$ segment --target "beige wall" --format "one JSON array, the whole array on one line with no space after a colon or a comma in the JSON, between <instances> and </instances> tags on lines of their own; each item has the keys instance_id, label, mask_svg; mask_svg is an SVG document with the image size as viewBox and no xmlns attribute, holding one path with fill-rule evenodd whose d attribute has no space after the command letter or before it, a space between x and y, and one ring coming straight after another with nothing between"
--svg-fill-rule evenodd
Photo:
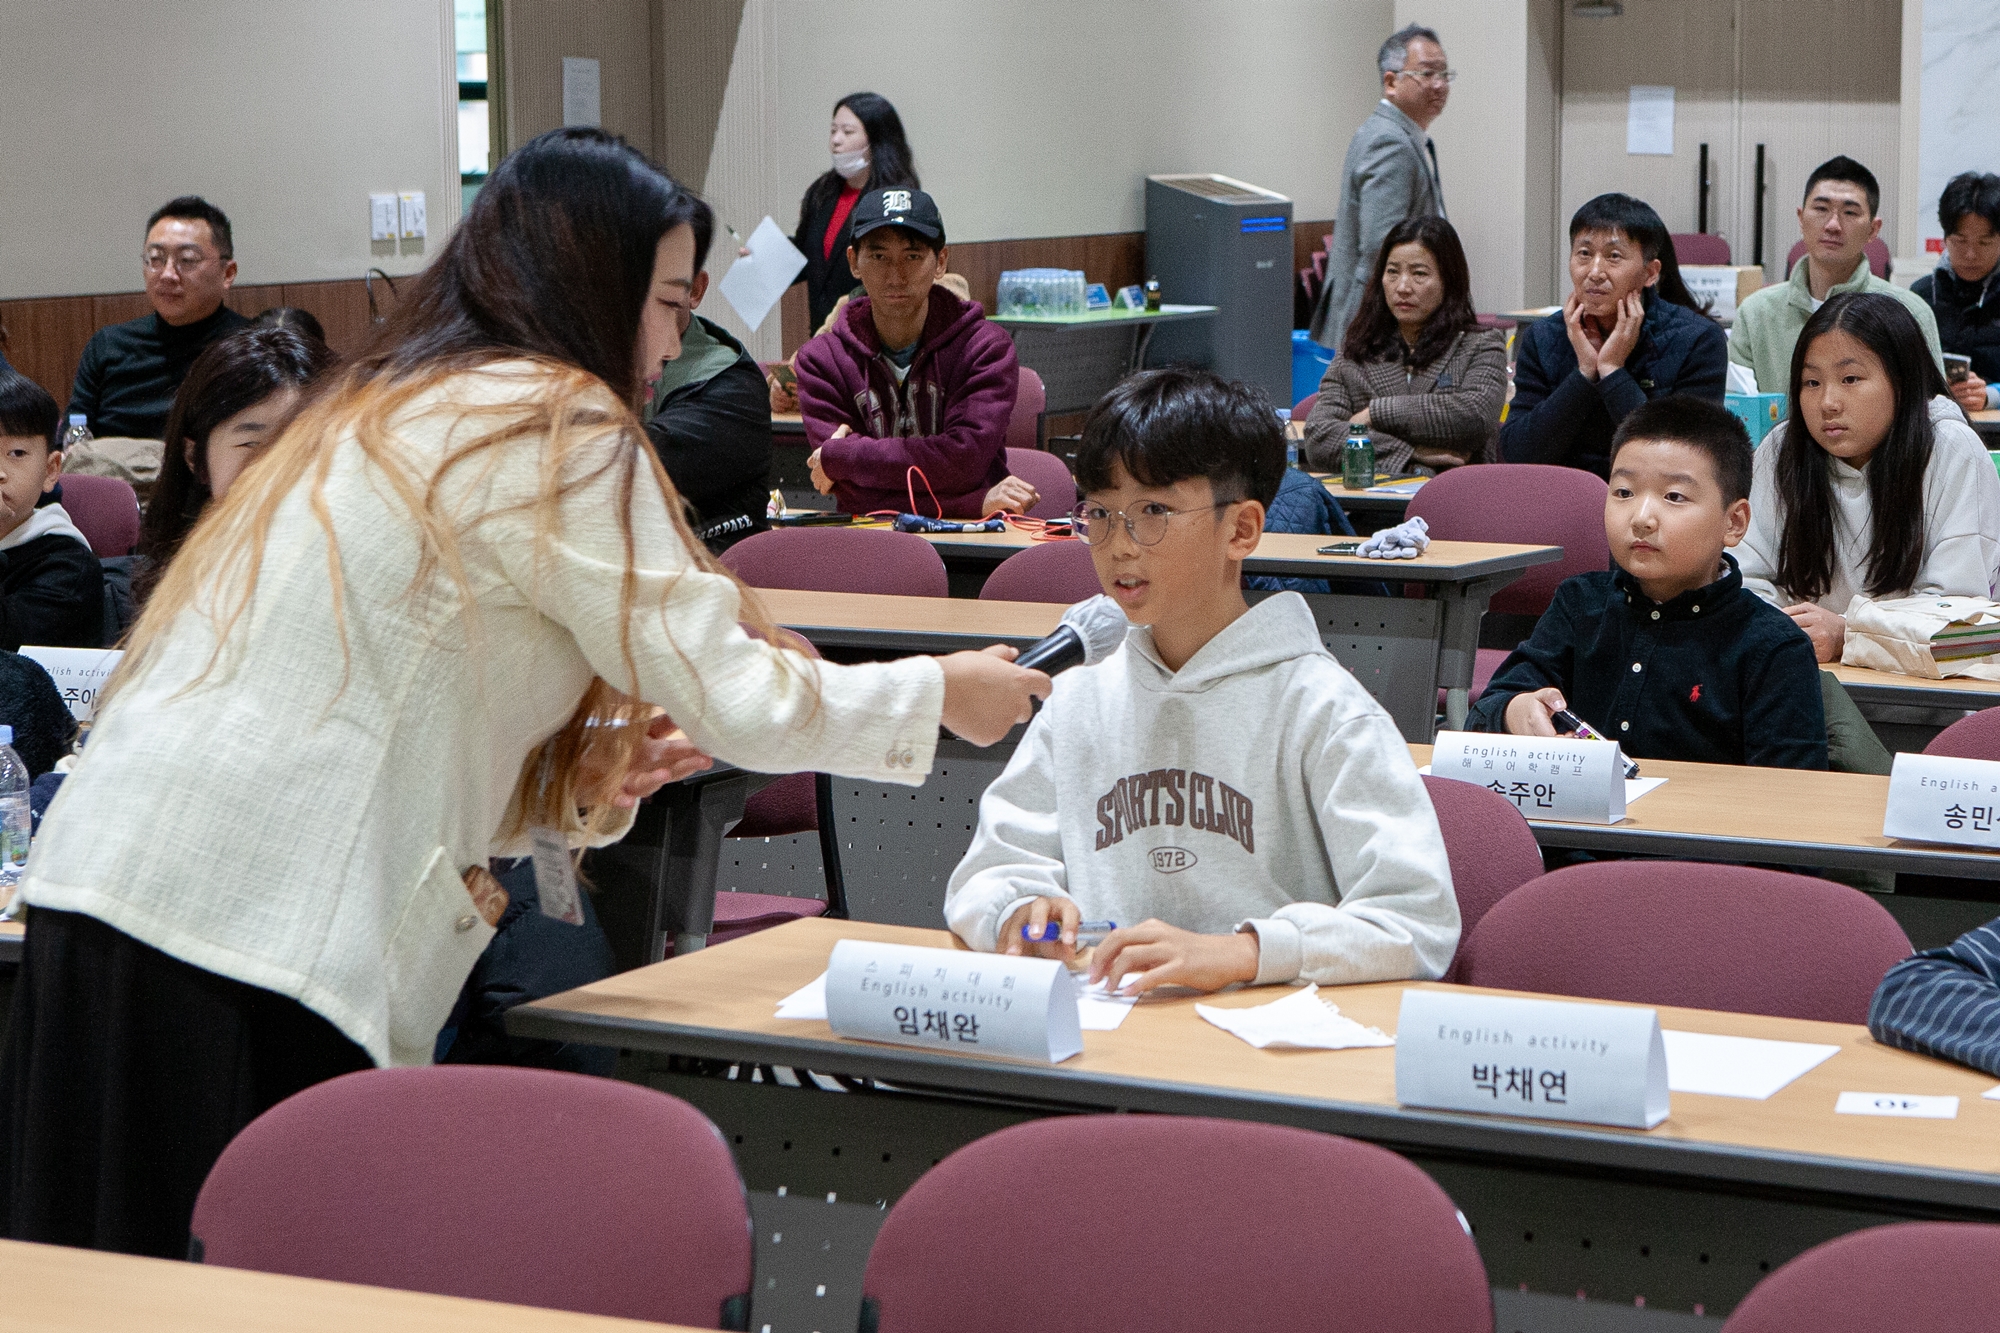
<instances>
[{"instance_id":1,"label":"beige wall","mask_svg":"<svg viewBox=\"0 0 2000 1333\"><path fill-rule=\"evenodd\" d=\"M1143 178L1154 173L1215 170L1290 195L1300 220L1332 217L1345 145L1378 96L1372 55L1393 26L1394 0L1161 0L1142 6L1050 0L930 0L915 24L908 4L877 0L812 5L766 0L661 0L659 34L673 91L662 118L661 156L678 172L701 168L700 184L727 221L746 234L766 213L791 230L805 186L827 167L826 122L837 97L865 88L890 97L905 119L926 188L936 196L954 241L1135 231L1143 228ZM776 355L775 318L753 342L761 354ZM744 333L717 298L703 311ZM717 88L712 75L727 60L728 82Z\"/></svg>"},{"instance_id":2,"label":"beige wall","mask_svg":"<svg viewBox=\"0 0 2000 1333\"><path fill-rule=\"evenodd\" d=\"M655 150L656 127L653 46L654 0L502 0L499 12L504 28L500 39L504 56L505 146L515 148L541 132L562 126L562 59L566 56L599 59L602 125L650 154Z\"/></svg>"},{"instance_id":3,"label":"beige wall","mask_svg":"<svg viewBox=\"0 0 2000 1333\"><path fill-rule=\"evenodd\" d=\"M1437 31L1457 75L1446 110L1431 127L1447 209L1466 249L1476 309L1501 312L1550 301L1550 241L1556 166L1560 15L1556 0L1396 0L1396 24L1420 23Z\"/></svg>"},{"instance_id":4,"label":"beige wall","mask_svg":"<svg viewBox=\"0 0 2000 1333\"><path fill-rule=\"evenodd\" d=\"M230 214L243 284L360 278L372 263L394 274L416 271L443 241L458 213L455 92L451 80L450 0L223 0L145 7L123 0L0 0L0 298L137 290L142 285L138 259L144 218L178 193L201 193ZM367 194L420 189L427 193L428 246L370 245Z\"/></svg>"}]
</instances>

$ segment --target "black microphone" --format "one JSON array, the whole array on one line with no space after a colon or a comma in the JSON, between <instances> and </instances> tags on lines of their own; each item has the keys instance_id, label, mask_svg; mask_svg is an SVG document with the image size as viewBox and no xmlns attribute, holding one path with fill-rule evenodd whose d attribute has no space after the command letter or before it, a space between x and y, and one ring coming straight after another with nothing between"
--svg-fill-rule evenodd
<instances>
[{"instance_id":1,"label":"black microphone","mask_svg":"<svg viewBox=\"0 0 2000 1333\"><path fill-rule=\"evenodd\" d=\"M1095 664L1110 655L1125 639L1130 623L1109 596L1101 595L1073 606L1065 612L1056 630L1021 653L1015 664L1052 675L1077 665Z\"/></svg>"}]
</instances>

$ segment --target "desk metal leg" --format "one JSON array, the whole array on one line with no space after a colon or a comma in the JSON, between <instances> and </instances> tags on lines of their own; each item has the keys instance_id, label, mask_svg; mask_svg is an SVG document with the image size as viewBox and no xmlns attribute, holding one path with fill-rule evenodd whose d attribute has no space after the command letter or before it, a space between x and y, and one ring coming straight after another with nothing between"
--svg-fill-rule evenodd
<instances>
[{"instance_id":1,"label":"desk metal leg","mask_svg":"<svg viewBox=\"0 0 2000 1333\"><path fill-rule=\"evenodd\" d=\"M1148 321L1134 328L1133 348L1128 367L1128 373L1136 371L1144 368L1146 355L1153 331L1158 327L1157 322Z\"/></svg>"},{"instance_id":2,"label":"desk metal leg","mask_svg":"<svg viewBox=\"0 0 2000 1333\"><path fill-rule=\"evenodd\" d=\"M1469 688L1448 687L1445 692L1445 721L1447 730L1463 731L1469 707Z\"/></svg>"},{"instance_id":3,"label":"desk metal leg","mask_svg":"<svg viewBox=\"0 0 2000 1333\"><path fill-rule=\"evenodd\" d=\"M1494 593L1517 579L1521 571L1510 571L1468 581L1462 584L1439 584L1434 595L1442 605L1443 618L1438 647L1438 685L1445 690L1446 728L1462 731L1469 706L1469 692L1476 665L1481 621Z\"/></svg>"},{"instance_id":4,"label":"desk metal leg","mask_svg":"<svg viewBox=\"0 0 2000 1333\"><path fill-rule=\"evenodd\" d=\"M718 864L723 836L743 818L746 796L767 778L745 774L694 786L678 784L663 788L654 798L663 804L665 817L665 853L658 858L648 933L648 962L661 961L670 935L677 955L702 948L713 927Z\"/></svg>"}]
</instances>

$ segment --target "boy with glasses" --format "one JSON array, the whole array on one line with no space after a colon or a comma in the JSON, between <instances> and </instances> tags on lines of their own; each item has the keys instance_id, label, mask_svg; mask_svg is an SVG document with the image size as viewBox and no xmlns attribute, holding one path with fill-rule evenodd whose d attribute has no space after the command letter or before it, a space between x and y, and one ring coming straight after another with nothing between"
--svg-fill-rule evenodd
<instances>
[{"instance_id":1,"label":"boy with glasses","mask_svg":"<svg viewBox=\"0 0 2000 1333\"><path fill-rule=\"evenodd\" d=\"M1242 592L1242 562L1256 547L1286 464L1284 439L1262 395L1202 371L1175 368L1131 375L1096 405L1086 422L1076 470L1085 498L1076 515L1103 587L1134 625L1125 643L1102 663L1064 672L1001 777L983 794L975 839L952 877L944 913L952 930L973 948L1075 960L1080 920L1119 922L1091 956L1090 977L1133 992L1170 984L1210 991L1234 983L1347 983L1441 976L1454 955L1461 925L1437 817L1404 742L1384 710L1323 647L1313 613L1295 592L1247 605Z\"/></svg>"},{"instance_id":2,"label":"boy with glasses","mask_svg":"<svg viewBox=\"0 0 2000 1333\"><path fill-rule=\"evenodd\" d=\"M194 360L211 342L247 324L246 318L222 304L237 272L229 221L220 209L197 196L180 196L149 217L141 257L145 289L154 313L99 330L87 344L76 373L67 413L84 415L93 436L160 439L174 397Z\"/></svg>"}]
</instances>

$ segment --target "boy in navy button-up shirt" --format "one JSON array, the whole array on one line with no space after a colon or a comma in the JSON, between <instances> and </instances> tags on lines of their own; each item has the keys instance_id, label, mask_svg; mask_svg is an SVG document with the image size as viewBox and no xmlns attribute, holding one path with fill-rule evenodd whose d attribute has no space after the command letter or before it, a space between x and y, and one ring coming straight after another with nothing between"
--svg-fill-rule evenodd
<instances>
[{"instance_id":1,"label":"boy in navy button-up shirt","mask_svg":"<svg viewBox=\"0 0 2000 1333\"><path fill-rule=\"evenodd\" d=\"M1701 399L1677 395L1647 404L1627 417L1612 444L1605 524L1615 571L1579 575L1563 582L1530 638L1507 659L1468 716L1467 729L1553 736L1552 713L1567 707L1631 757L1826 769L1827 732L1812 643L1787 616L1743 589L1737 564L1724 550L1740 541L1748 527L1751 449L1743 426L1726 409Z\"/></svg>"}]
</instances>

